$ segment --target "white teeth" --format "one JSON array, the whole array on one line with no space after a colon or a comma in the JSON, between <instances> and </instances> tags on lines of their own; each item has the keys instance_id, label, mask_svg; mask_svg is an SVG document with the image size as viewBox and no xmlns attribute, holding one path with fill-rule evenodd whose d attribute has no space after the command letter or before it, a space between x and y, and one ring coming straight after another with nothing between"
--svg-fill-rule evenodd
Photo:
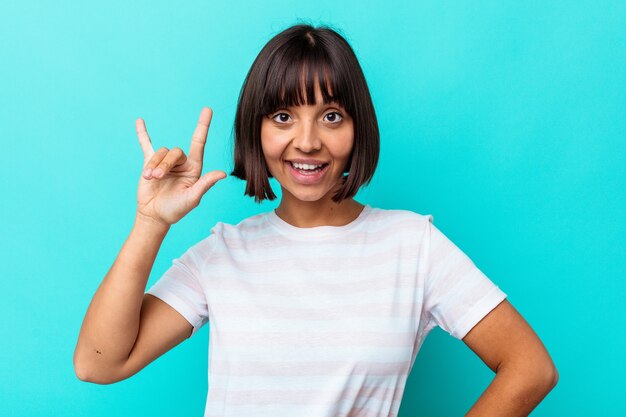
<instances>
[{"instance_id":1,"label":"white teeth","mask_svg":"<svg viewBox=\"0 0 626 417\"><path fill-rule=\"evenodd\" d=\"M299 163L291 162L294 167L298 169L310 170L314 170L322 166L324 164L317 165L313 165L303 164Z\"/></svg>"}]
</instances>

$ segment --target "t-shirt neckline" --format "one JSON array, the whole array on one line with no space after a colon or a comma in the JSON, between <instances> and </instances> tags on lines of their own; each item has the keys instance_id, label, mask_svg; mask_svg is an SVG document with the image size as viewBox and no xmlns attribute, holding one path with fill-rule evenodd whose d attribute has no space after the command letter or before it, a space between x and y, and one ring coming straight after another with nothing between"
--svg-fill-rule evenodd
<instances>
[{"instance_id":1,"label":"t-shirt neckline","mask_svg":"<svg viewBox=\"0 0 626 417\"><path fill-rule=\"evenodd\" d=\"M274 209L267 213L267 220L282 233L291 237L296 238L314 239L317 238L326 238L336 236L340 236L358 227L365 219L368 216L372 209L370 205L366 204L355 220L345 225L339 226L317 226L305 228L293 226L278 216Z\"/></svg>"}]
</instances>

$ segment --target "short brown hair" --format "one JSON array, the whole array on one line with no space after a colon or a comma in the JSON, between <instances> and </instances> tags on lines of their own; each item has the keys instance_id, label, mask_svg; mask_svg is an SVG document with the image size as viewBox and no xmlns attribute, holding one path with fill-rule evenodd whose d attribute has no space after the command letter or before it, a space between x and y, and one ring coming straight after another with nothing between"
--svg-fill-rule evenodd
<instances>
[{"instance_id":1,"label":"short brown hair","mask_svg":"<svg viewBox=\"0 0 626 417\"><path fill-rule=\"evenodd\" d=\"M239 97L235 120L234 168L230 175L247 181L245 195L254 196L256 202L276 199L268 179L272 177L267 167L261 145L261 128L262 118L281 108L306 104L315 104L315 83L319 82L324 103L337 102L347 111L354 123L354 145L343 176L342 186L332 198L336 202L353 197L361 186L370 182L378 162L380 145L379 132L375 111L364 75L354 52L346 40L333 29L324 26L317 28L309 25L301 24L286 29L271 39L263 48L252 65L243 84Z\"/></svg>"}]
</instances>

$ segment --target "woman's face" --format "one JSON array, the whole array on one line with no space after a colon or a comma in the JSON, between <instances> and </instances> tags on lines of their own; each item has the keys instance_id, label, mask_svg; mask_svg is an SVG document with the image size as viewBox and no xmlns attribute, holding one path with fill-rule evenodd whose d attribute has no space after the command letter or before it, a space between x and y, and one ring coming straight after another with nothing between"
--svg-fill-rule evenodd
<instances>
[{"instance_id":1,"label":"woman's face","mask_svg":"<svg viewBox=\"0 0 626 417\"><path fill-rule=\"evenodd\" d=\"M317 201L323 198L331 198L343 173L352 151L354 139L353 121L342 106L336 103L323 104L319 86L316 90L316 104L279 109L263 119L261 127L261 142L266 163L270 172L282 186L283 198L292 196L302 201Z\"/></svg>"}]
</instances>

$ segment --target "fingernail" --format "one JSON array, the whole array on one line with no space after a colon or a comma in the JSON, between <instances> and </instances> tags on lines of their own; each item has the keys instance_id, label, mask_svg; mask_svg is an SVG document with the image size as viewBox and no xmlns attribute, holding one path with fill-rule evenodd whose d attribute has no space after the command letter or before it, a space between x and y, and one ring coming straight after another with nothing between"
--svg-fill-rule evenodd
<instances>
[{"instance_id":1,"label":"fingernail","mask_svg":"<svg viewBox=\"0 0 626 417\"><path fill-rule=\"evenodd\" d=\"M161 176L163 172L162 169L158 168L157 168L153 170L152 173L154 177L159 177Z\"/></svg>"},{"instance_id":2,"label":"fingernail","mask_svg":"<svg viewBox=\"0 0 626 417\"><path fill-rule=\"evenodd\" d=\"M147 178L149 178L150 174L152 170L151 168L146 168L143 172L143 176Z\"/></svg>"}]
</instances>

